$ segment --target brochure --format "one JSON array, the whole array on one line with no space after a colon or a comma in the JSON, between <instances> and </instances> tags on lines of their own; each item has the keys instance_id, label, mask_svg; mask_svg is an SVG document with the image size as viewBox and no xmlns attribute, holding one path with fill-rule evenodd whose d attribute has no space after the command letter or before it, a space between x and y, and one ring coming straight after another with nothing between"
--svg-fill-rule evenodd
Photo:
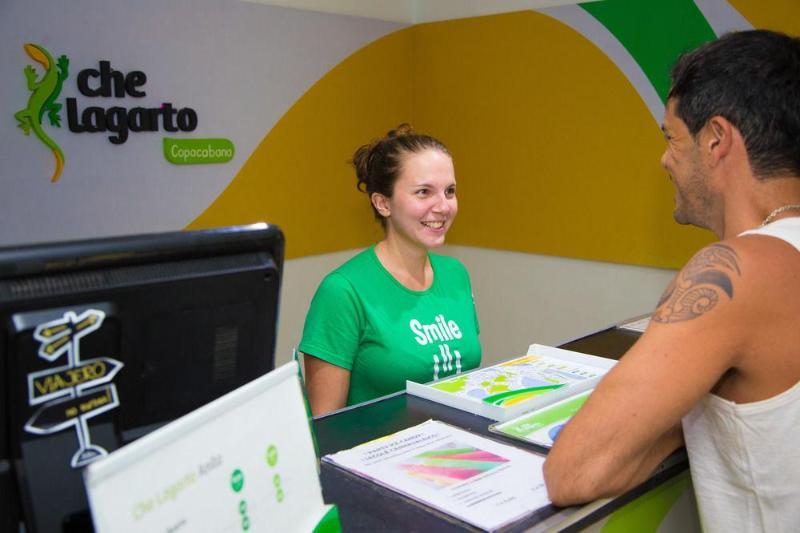
<instances>
[{"instance_id":1,"label":"brochure","mask_svg":"<svg viewBox=\"0 0 800 533\"><path fill-rule=\"evenodd\" d=\"M434 401L498 421L506 421L525 413L593 388L608 370L616 364L615 360L589 355L567 350L535 344L530 346L528 354L490 367L478 369L427 384L407 381L406 393Z\"/></svg>"},{"instance_id":2,"label":"brochure","mask_svg":"<svg viewBox=\"0 0 800 533\"><path fill-rule=\"evenodd\" d=\"M326 456L322 459L481 529L493 531L512 523L550 504L542 473L543 457L469 432L438 421L430 420L421 424L338 453Z\"/></svg>"},{"instance_id":3,"label":"brochure","mask_svg":"<svg viewBox=\"0 0 800 533\"><path fill-rule=\"evenodd\" d=\"M490 431L515 438L547 448L551 447L560 431L585 403L592 391L592 389L562 400L553 404L522 415L517 418L490 426Z\"/></svg>"}]
</instances>

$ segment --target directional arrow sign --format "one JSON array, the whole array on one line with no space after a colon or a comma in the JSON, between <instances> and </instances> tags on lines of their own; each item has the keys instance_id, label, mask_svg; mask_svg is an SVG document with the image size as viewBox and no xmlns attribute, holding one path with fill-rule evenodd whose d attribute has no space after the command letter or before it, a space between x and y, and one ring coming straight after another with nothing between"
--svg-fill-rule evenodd
<instances>
[{"instance_id":1,"label":"directional arrow sign","mask_svg":"<svg viewBox=\"0 0 800 533\"><path fill-rule=\"evenodd\" d=\"M78 417L88 419L114 408L118 405L118 400L115 385L111 384L88 392L83 395L72 398L60 398L47 403L38 410L28 421L25 426L26 431L37 434L51 434L65 429L76 424Z\"/></svg>"},{"instance_id":2,"label":"directional arrow sign","mask_svg":"<svg viewBox=\"0 0 800 533\"><path fill-rule=\"evenodd\" d=\"M110 382L123 366L121 362L111 358L95 358L79 362L77 365L71 367L68 365L35 372L28 375L29 405L35 405L65 396L72 397L86 389L95 387Z\"/></svg>"},{"instance_id":3,"label":"directional arrow sign","mask_svg":"<svg viewBox=\"0 0 800 533\"><path fill-rule=\"evenodd\" d=\"M78 359L78 348L77 344L80 338L98 329L102 324L105 318L105 312L98 310L90 309L77 316L73 311L67 311L62 318L39 325L32 336L41 343L39 353L40 357L52 362L59 358L62 354L69 351L72 346L74 353L71 358Z\"/></svg>"},{"instance_id":4,"label":"directional arrow sign","mask_svg":"<svg viewBox=\"0 0 800 533\"><path fill-rule=\"evenodd\" d=\"M115 384L109 384L96 389L92 389L74 398L60 398L47 403L38 410L28 421L25 426L25 430L31 433L42 435L50 434L74 427L77 434L79 446L71 460L71 466L77 469L109 453L103 448L91 443L87 420L118 406L119 402Z\"/></svg>"}]
</instances>

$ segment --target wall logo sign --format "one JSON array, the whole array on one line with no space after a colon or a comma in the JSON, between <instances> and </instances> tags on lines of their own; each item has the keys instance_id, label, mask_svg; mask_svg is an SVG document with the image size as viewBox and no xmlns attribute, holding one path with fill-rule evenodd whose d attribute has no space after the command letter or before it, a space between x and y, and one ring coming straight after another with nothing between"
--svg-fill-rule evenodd
<instances>
[{"instance_id":1,"label":"wall logo sign","mask_svg":"<svg viewBox=\"0 0 800 533\"><path fill-rule=\"evenodd\" d=\"M79 112L76 98L66 98L68 124L70 131L77 133L112 132L108 137L111 143L119 145L126 142L130 132L155 132L163 130L169 132L190 132L196 129L198 122L197 112L188 107L177 109L169 101L156 108L133 107L129 109L119 106L105 108L97 106L90 106ZM105 97L114 97L119 100L126 97L141 98L147 96L143 87L147 80L146 74L142 71L133 71L126 73L112 68L110 61L100 60L98 69L88 68L80 71L77 75L77 87L80 93L88 98Z\"/></svg>"},{"instance_id":2,"label":"wall logo sign","mask_svg":"<svg viewBox=\"0 0 800 533\"><path fill-rule=\"evenodd\" d=\"M66 355L65 365L34 372L28 375L28 400L30 406L41 405L24 426L27 432L39 435L47 435L73 428L78 438L78 449L73 456L70 463L73 468L79 468L109 453L103 448L91 443L88 423L89 419L120 406L115 384L111 382L124 364L119 361L105 357L80 360L80 340L100 328L105 318L104 311L90 309L78 315L70 310L61 318L38 325L32 335L40 344L38 352L39 357L49 362L54 362Z\"/></svg>"},{"instance_id":3,"label":"wall logo sign","mask_svg":"<svg viewBox=\"0 0 800 533\"><path fill-rule=\"evenodd\" d=\"M160 107L88 106L81 109L77 98L69 96L66 100L66 114L68 130L74 133L107 133L109 141L115 145L124 145L131 133L164 131L170 133L195 131L198 125L198 114L190 107L177 108L170 102L163 102ZM55 61L48 50L38 44L28 43L22 47L30 58L41 65L44 70L40 78L33 65L27 65L23 70L30 96L27 107L14 114L19 126L27 136L32 131L54 154L56 166L50 182L57 182L64 168L64 155L61 149L42 129L42 119L46 113L50 126L60 127L62 104L55 102L68 75L69 59L63 54ZM98 67L81 69L75 77L78 92L85 98L115 98L115 104L124 98L141 98L147 95L144 87L148 76L141 70L126 72L113 69L109 60L99 60ZM227 139L185 139L164 137L162 146L165 159L174 164L199 164L222 163L232 160L234 153L233 143Z\"/></svg>"}]
</instances>

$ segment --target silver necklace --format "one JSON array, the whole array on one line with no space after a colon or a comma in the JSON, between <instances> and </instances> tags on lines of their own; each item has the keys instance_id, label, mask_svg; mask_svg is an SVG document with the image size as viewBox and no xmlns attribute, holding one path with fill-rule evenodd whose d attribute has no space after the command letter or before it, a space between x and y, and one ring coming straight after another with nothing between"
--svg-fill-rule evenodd
<instances>
[{"instance_id":1,"label":"silver necklace","mask_svg":"<svg viewBox=\"0 0 800 533\"><path fill-rule=\"evenodd\" d=\"M766 217L761 224L761 228L762 227L772 222L775 217L784 212L790 210L800 210L800 204L788 204L779 207L771 211Z\"/></svg>"}]
</instances>

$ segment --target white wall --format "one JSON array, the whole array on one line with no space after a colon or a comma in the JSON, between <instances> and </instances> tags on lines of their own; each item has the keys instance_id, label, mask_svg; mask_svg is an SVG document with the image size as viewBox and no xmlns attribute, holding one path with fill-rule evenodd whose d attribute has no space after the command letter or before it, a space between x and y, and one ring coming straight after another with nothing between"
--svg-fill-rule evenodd
<instances>
[{"instance_id":1,"label":"white wall","mask_svg":"<svg viewBox=\"0 0 800 533\"><path fill-rule=\"evenodd\" d=\"M554 345L637 315L651 311L675 271L460 246L447 246L437 252L458 257L470 270L481 327L481 339L485 364L492 364L524 353L531 342ZM299 343L306 311L316 288L324 275L360 250L349 251L291 260L285 262L276 363L280 364L291 359L292 348Z\"/></svg>"},{"instance_id":2,"label":"white wall","mask_svg":"<svg viewBox=\"0 0 800 533\"><path fill-rule=\"evenodd\" d=\"M505 12L544 8L597 0L424 0L245 0L245 1L306 10L355 16L409 24L495 14Z\"/></svg>"},{"instance_id":3,"label":"white wall","mask_svg":"<svg viewBox=\"0 0 800 533\"><path fill-rule=\"evenodd\" d=\"M5 114L0 123L0 174L2 178L0 244L6 245L180 230L206 211L237 176L266 135L309 88L353 53L402 26L394 23L279 8L229 0L83 0L79 2L52 2L48 0L0 0L0 103ZM61 128L44 119L41 130L63 151L63 173L57 183L50 183L57 163L54 152L34 135L25 135L13 113L25 110L31 96L23 70L32 67L40 79L45 69L25 52L24 43L43 45L54 57L68 57L68 74L59 97ZM199 120L194 131L166 132L160 119L157 131L132 132L123 144L112 144L108 132L73 132L68 127L67 98L74 98L79 118L90 108L158 109L166 102L195 110ZM142 97L91 97L81 93L77 82L79 71L96 68L102 59L121 72L142 71L146 76ZM235 145L233 158L224 164L176 165L164 158L163 138L194 139L225 138ZM228 223L244 221L236 212L227 214ZM275 187L284 187L283 182L275 178ZM82 118L74 127L86 125Z\"/></svg>"}]
</instances>

